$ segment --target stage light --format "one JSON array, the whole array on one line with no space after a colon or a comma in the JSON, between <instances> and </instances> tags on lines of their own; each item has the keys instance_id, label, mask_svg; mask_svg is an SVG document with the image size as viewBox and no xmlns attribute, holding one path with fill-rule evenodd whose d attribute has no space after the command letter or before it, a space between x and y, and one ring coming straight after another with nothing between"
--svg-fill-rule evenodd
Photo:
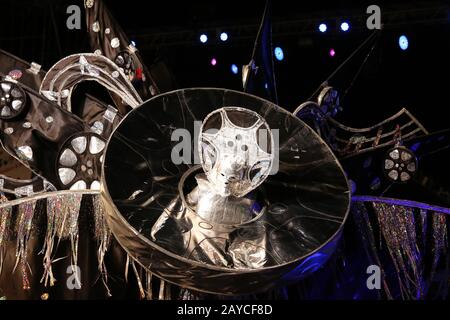
<instances>
[{"instance_id":1,"label":"stage light","mask_svg":"<svg viewBox=\"0 0 450 320\"><path fill-rule=\"evenodd\" d=\"M220 35L220 40L223 41L227 41L228 39L228 34L224 32L223 31Z\"/></svg>"},{"instance_id":2,"label":"stage light","mask_svg":"<svg viewBox=\"0 0 450 320\"><path fill-rule=\"evenodd\" d=\"M218 61L214 58L211 59L211 64L212 66L216 66L217 62Z\"/></svg>"},{"instance_id":3,"label":"stage light","mask_svg":"<svg viewBox=\"0 0 450 320\"><path fill-rule=\"evenodd\" d=\"M402 50L407 50L409 45L409 43L408 39L405 35L401 35L399 38L398 42L401 49Z\"/></svg>"},{"instance_id":4,"label":"stage light","mask_svg":"<svg viewBox=\"0 0 450 320\"><path fill-rule=\"evenodd\" d=\"M336 53L334 49L332 47L329 52L330 57L334 57Z\"/></svg>"},{"instance_id":5,"label":"stage light","mask_svg":"<svg viewBox=\"0 0 450 320\"><path fill-rule=\"evenodd\" d=\"M319 31L323 33L327 31L327 25L325 23L321 23L319 26Z\"/></svg>"},{"instance_id":6,"label":"stage light","mask_svg":"<svg viewBox=\"0 0 450 320\"><path fill-rule=\"evenodd\" d=\"M350 26L348 22L342 22L340 26L340 27L342 31L347 32L350 28Z\"/></svg>"},{"instance_id":7,"label":"stage light","mask_svg":"<svg viewBox=\"0 0 450 320\"><path fill-rule=\"evenodd\" d=\"M201 34L200 37L200 42L202 43L206 43L208 40L208 38L206 34Z\"/></svg>"},{"instance_id":8,"label":"stage light","mask_svg":"<svg viewBox=\"0 0 450 320\"><path fill-rule=\"evenodd\" d=\"M277 47L274 49L274 53L277 60L282 61L284 58L284 53L282 49L283 48Z\"/></svg>"},{"instance_id":9,"label":"stage light","mask_svg":"<svg viewBox=\"0 0 450 320\"><path fill-rule=\"evenodd\" d=\"M238 74L239 69L238 68L236 64L232 64L231 66L231 70L233 74Z\"/></svg>"}]
</instances>

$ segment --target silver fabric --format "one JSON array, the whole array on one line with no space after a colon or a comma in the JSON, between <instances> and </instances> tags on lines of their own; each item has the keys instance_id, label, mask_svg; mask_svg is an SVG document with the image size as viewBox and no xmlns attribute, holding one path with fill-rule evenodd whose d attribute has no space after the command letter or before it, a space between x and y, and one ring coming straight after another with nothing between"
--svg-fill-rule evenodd
<instances>
[{"instance_id":1,"label":"silver fabric","mask_svg":"<svg viewBox=\"0 0 450 320\"><path fill-rule=\"evenodd\" d=\"M211 189L223 196L243 196L258 186L266 179L270 172L274 157L273 153L274 145L273 137L267 123L255 112L244 108L232 107L225 107L213 112L206 117L200 130L199 143L199 153L202 166L211 184ZM213 115L220 115L221 124L219 128L205 130L205 126ZM270 136L263 149L258 143L258 136L264 136L261 131ZM230 120L229 114L234 114L236 124Z\"/></svg>"},{"instance_id":2,"label":"silver fabric","mask_svg":"<svg viewBox=\"0 0 450 320\"><path fill-rule=\"evenodd\" d=\"M83 190L87 189L87 185L85 181L81 180L73 184L70 188L70 190Z\"/></svg>"},{"instance_id":3,"label":"silver fabric","mask_svg":"<svg viewBox=\"0 0 450 320\"><path fill-rule=\"evenodd\" d=\"M17 153L20 158L24 160L30 161L33 160L33 151L30 146L22 146L17 148Z\"/></svg>"},{"instance_id":4,"label":"silver fabric","mask_svg":"<svg viewBox=\"0 0 450 320\"><path fill-rule=\"evenodd\" d=\"M67 167L71 167L75 165L78 162L77 157L73 151L69 149L65 149L61 155L59 160L60 164Z\"/></svg>"},{"instance_id":5,"label":"silver fabric","mask_svg":"<svg viewBox=\"0 0 450 320\"><path fill-rule=\"evenodd\" d=\"M87 144L87 138L83 136L82 137L78 137L72 140L71 144L75 151L79 154L81 154L85 152Z\"/></svg>"},{"instance_id":6,"label":"silver fabric","mask_svg":"<svg viewBox=\"0 0 450 320\"><path fill-rule=\"evenodd\" d=\"M11 104L12 108L15 110L19 110L23 103L21 102L23 101L17 100L13 100Z\"/></svg>"},{"instance_id":7,"label":"silver fabric","mask_svg":"<svg viewBox=\"0 0 450 320\"><path fill-rule=\"evenodd\" d=\"M91 184L90 189L93 190L100 190L100 182L98 181L93 181Z\"/></svg>"},{"instance_id":8,"label":"silver fabric","mask_svg":"<svg viewBox=\"0 0 450 320\"><path fill-rule=\"evenodd\" d=\"M99 153L102 152L105 147L105 142L94 136L92 136L90 140L89 147L89 152L94 155Z\"/></svg>"},{"instance_id":9,"label":"silver fabric","mask_svg":"<svg viewBox=\"0 0 450 320\"><path fill-rule=\"evenodd\" d=\"M8 106L4 106L2 110L0 115L5 117L9 117L11 114L11 110Z\"/></svg>"},{"instance_id":10,"label":"silver fabric","mask_svg":"<svg viewBox=\"0 0 450 320\"><path fill-rule=\"evenodd\" d=\"M68 168L59 168L58 171L59 176L61 180L64 185L68 185L75 177L76 176L76 172L72 169Z\"/></svg>"},{"instance_id":11,"label":"silver fabric","mask_svg":"<svg viewBox=\"0 0 450 320\"><path fill-rule=\"evenodd\" d=\"M198 186L186 197L186 205L183 211L176 214L174 219L181 225L192 225L190 232L183 233L186 248L185 257L197 260L218 266L237 268L257 269L263 267L266 262L266 239L262 223L257 233L252 229L249 233L253 232L256 236L249 238L231 235L243 225L261 214L255 210L255 200L250 197L225 197L213 191L213 187L205 174L199 174L195 176ZM158 220L152 228L152 238L157 242L167 242L171 232L165 232L165 224L169 219L166 211ZM177 206L174 202L169 208ZM239 234L246 234L242 229Z\"/></svg>"},{"instance_id":12,"label":"silver fabric","mask_svg":"<svg viewBox=\"0 0 450 320\"><path fill-rule=\"evenodd\" d=\"M102 195L109 226L119 242L132 257L149 272L171 283L199 291L228 295L246 294L269 289L278 284L286 284L304 277L321 267L334 251L347 215L350 198L347 180L336 158L324 142L308 126L288 112L265 100L231 90L199 88L180 90L156 96L129 113L115 130L108 143L103 162ZM239 197L232 195L223 196L213 185L216 180L208 178L200 163L191 164L198 150L190 148L184 163L176 164L172 161L173 149L178 146L191 146L202 133L198 122L206 124L204 132L213 127L219 131L222 125L208 126L205 119L212 113L228 107L244 108L256 113L262 118L272 132L279 131L279 167L276 173L268 176L260 185ZM189 133L192 140L176 141L173 135L176 129ZM233 122L238 128L248 128L256 122L250 116L247 125L239 122L241 117L233 117ZM211 163L220 158L211 157Z\"/></svg>"}]
</instances>

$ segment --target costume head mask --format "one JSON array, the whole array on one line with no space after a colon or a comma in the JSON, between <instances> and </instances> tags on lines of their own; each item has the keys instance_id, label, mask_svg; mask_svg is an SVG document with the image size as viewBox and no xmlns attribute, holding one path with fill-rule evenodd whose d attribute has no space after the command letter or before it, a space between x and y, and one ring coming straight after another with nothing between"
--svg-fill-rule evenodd
<instances>
[{"instance_id":1,"label":"costume head mask","mask_svg":"<svg viewBox=\"0 0 450 320\"><path fill-rule=\"evenodd\" d=\"M204 119L199 136L199 150L201 163L204 171L215 192L223 196L229 196L242 197L260 185L268 176L272 168L274 153L274 143L271 131L265 120L255 112L244 108L234 107L224 107L211 113Z\"/></svg>"}]
</instances>

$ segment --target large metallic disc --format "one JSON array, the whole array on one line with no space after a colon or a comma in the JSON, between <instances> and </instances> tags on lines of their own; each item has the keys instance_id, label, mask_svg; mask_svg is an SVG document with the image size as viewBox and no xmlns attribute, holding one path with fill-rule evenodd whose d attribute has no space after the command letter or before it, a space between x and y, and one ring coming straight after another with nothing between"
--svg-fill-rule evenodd
<instances>
[{"instance_id":1,"label":"large metallic disc","mask_svg":"<svg viewBox=\"0 0 450 320\"><path fill-rule=\"evenodd\" d=\"M304 277L323 265L335 248L348 211L350 196L346 177L338 161L328 147L311 128L285 110L265 100L243 93L222 89L185 89L163 94L149 100L128 114L116 129L106 147L102 178L102 192L110 226L118 241L137 262L156 275L172 283L195 290L228 295L244 294L268 289L277 284L284 284ZM277 139L275 151L279 160L278 169L253 191L241 198L218 201L213 214L216 219L219 211L228 214L230 209L243 209L248 202L256 213L253 218L241 224L230 226L206 220L192 208L193 190L200 186L202 169L198 164L197 150L193 147L203 120L214 111L226 107L244 108L260 115ZM178 164L180 159L174 156L181 153L184 163ZM229 118L235 123L243 120Z\"/></svg>"}]
</instances>

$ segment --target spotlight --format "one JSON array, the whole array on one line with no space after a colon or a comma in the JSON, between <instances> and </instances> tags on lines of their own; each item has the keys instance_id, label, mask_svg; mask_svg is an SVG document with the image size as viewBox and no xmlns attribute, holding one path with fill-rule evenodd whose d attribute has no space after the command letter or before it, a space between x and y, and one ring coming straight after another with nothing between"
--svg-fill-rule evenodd
<instances>
[{"instance_id":1,"label":"spotlight","mask_svg":"<svg viewBox=\"0 0 450 320\"><path fill-rule=\"evenodd\" d=\"M329 52L330 57L334 57L336 53L334 49L332 47Z\"/></svg>"},{"instance_id":2,"label":"spotlight","mask_svg":"<svg viewBox=\"0 0 450 320\"><path fill-rule=\"evenodd\" d=\"M220 35L220 40L223 41L227 41L228 39L228 34L224 32L223 31Z\"/></svg>"},{"instance_id":3,"label":"spotlight","mask_svg":"<svg viewBox=\"0 0 450 320\"><path fill-rule=\"evenodd\" d=\"M347 32L349 30L350 26L348 22L342 22L340 26L341 30L345 32Z\"/></svg>"},{"instance_id":4,"label":"spotlight","mask_svg":"<svg viewBox=\"0 0 450 320\"><path fill-rule=\"evenodd\" d=\"M402 50L407 50L409 45L408 39L405 35L401 35L399 38L398 42L401 49Z\"/></svg>"},{"instance_id":5,"label":"spotlight","mask_svg":"<svg viewBox=\"0 0 450 320\"><path fill-rule=\"evenodd\" d=\"M238 74L239 69L238 68L236 64L232 64L231 66L231 70L233 74Z\"/></svg>"},{"instance_id":6,"label":"spotlight","mask_svg":"<svg viewBox=\"0 0 450 320\"><path fill-rule=\"evenodd\" d=\"M284 53L282 49L283 48L277 47L274 50L274 52L275 56L278 61L282 61L284 58Z\"/></svg>"},{"instance_id":7,"label":"spotlight","mask_svg":"<svg viewBox=\"0 0 450 320\"><path fill-rule=\"evenodd\" d=\"M201 34L200 37L200 42L202 43L206 43L208 40L208 38L206 34Z\"/></svg>"},{"instance_id":8,"label":"spotlight","mask_svg":"<svg viewBox=\"0 0 450 320\"><path fill-rule=\"evenodd\" d=\"M325 23L321 23L319 26L319 31L323 33L327 31L327 25Z\"/></svg>"},{"instance_id":9,"label":"spotlight","mask_svg":"<svg viewBox=\"0 0 450 320\"><path fill-rule=\"evenodd\" d=\"M217 62L218 61L214 58L211 59L211 64L212 66L216 66Z\"/></svg>"}]
</instances>

